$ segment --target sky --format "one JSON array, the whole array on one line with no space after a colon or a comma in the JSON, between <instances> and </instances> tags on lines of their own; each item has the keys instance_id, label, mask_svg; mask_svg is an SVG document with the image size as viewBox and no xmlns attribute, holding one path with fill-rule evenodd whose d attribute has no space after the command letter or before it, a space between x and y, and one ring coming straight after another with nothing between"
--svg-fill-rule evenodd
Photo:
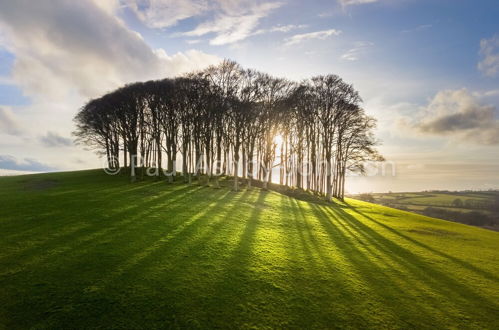
<instances>
[{"instance_id":1,"label":"sky","mask_svg":"<svg viewBox=\"0 0 499 330\"><path fill-rule=\"evenodd\" d=\"M320 74L337 74L359 91L367 113L378 119L376 134L382 143L379 149L388 162L370 166L367 177L354 176L347 178L349 193L366 192L484 189L499 189L499 2L495 0L331 0L320 1L276 0L251 1L247 0L47 0L0 0L0 174L70 170L101 167L102 162L95 153L73 143L74 115L85 102L126 83L170 77L218 63L223 57L234 60L245 66L297 81Z\"/></svg>"}]
</instances>

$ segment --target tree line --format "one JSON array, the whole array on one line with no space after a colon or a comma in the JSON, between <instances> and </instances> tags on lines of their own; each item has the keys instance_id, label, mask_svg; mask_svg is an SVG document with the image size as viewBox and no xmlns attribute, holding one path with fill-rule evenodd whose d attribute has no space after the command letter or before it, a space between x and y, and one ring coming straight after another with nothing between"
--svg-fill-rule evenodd
<instances>
[{"instance_id":1,"label":"tree line","mask_svg":"<svg viewBox=\"0 0 499 330\"><path fill-rule=\"evenodd\" d=\"M117 169L124 168L134 182L145 175L167 176L171 183L180 171L185 182L197 181L218 187L220 175L234 176L234 190L238 190L242 181L250 188L254 180L261 181L265 190L273 180L283 185L309 190L322 195L329 201L333 196L342 199L345 192L345 176L350 171L364 172L365 162L383 160L376 149L377 141L373 134L376 123L375 119L367 115L360 105L362 101L357 91L335 74L321 75L299 82L294 82L250 69L245 69L233 61L225 60L218 65L179 77L129 84L86 103L75 116L77 142L94 148L108 159L110 167Z\"/></svg>"}]
</instances>

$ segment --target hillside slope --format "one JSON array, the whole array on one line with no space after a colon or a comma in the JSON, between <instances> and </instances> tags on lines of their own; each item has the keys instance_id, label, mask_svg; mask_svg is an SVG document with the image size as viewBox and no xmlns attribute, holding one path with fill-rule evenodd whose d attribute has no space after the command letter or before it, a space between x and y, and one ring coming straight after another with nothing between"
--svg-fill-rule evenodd
<instances>
[{"instance_id":1,"label":"hillside slope","mask_svg":"<svg viewBox=\"0 0 499 330\"><path fill-rule=\"evenodd\" d=\"M274 192L267 192L256 188L239 192L195 185L169 184L152 180L131 184L123 177L112 177L98 171L73 172L0 178L0 328L104 328L215 327L324 328L339 327L362 328L492 328L499 323L499 233L426 217L354 200L332 205L302 201Z\"/></svg>"}]
</instances>

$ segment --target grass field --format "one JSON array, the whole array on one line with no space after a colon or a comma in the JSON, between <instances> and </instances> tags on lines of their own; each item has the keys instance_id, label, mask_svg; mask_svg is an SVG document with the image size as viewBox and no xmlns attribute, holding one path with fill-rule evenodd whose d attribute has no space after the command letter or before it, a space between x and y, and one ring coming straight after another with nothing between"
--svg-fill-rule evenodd
<instances>
[{"instance_id":1,"label":"grass field","mask_svg":"<svg viewBox=\"0 0 499 330\"><path fill-rule=\"evenodd\" d=\"M454 200L459 199L465 203L468 201L471 202L481 203L493 202L494 198L498 192L415 192L413 193L397 193L373 194L374 197L381 200L396 202L401 204L410 205L437 206L438 207L452 207Z\"/></svg>"},{"instance_id":2,"label":"grass field","mask_svg":"<svg viewBox=\"0 0 499 330\"><path fill-rule=\"evenodd\" d=\"M476 226L497 231L499 231L499 191L479 191L473 192L469 191L457 192L451 192L440 191L436 192L415 192L393 193L378 193L354 195L352 197L395 208L405 210L452 221ZM460 205L456 205L456 200L460 202Z\"/></svg>"},{"instance_id":3,"label":"grass field","mask_svg":"<svg viewBox=\"0 0 499 330\"><path fill-rule=\"evenodd\" d=\"M497 328L499 321L499 233L422 216L354 200L332 204L298 200L288 196L255 188L238 192L195 185L169 184L152 180L130 184L125 177L106 175L98 171L73 172L0 178L0 329L29 328L100 328L105 329L128 328L348 328Z\"/></svg>"}]
</instances>

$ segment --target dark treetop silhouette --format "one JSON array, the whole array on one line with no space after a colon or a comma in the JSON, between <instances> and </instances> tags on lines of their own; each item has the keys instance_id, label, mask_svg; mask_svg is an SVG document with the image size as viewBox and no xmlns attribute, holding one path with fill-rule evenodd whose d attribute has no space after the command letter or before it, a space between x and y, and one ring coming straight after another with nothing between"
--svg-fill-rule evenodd
<instances>
[{"instance_id":1,"label":"dark treetop silhouette","mask_svg":"<svg viewBox=\"0 0 499 330\"><path fill-rule=\"evenodd\" d=\"M97 149L99 153L106 155L111 167L118 168L122 166L128 170L133 181L153 169L155 174L161 176L165 153L168 180L173 181L176 173L177 154L182 160L181 171L185 181L191 182L193 176L198 179L205 176L207 185L211 180L218 187L218 175L234 175L234 190L239 188L239 175L246 180L249 187L255 179L263 181L264 189L272 179L272 169L279 166L279 183L323 194L327 200L336 197L342 199L345 191L345 178L347 171L364 171L364 161L383 160L375 148L377 141L372 134L376 120L366 115L360 106L361 98L356 90L336 75L321 75L297 83L252 70L244 69L235 62L226 59L221 64L177 78L129 84L92 101L83 106L75 118L77 126L75 133L79 142Z\"/></svg>"}]
</instances>

